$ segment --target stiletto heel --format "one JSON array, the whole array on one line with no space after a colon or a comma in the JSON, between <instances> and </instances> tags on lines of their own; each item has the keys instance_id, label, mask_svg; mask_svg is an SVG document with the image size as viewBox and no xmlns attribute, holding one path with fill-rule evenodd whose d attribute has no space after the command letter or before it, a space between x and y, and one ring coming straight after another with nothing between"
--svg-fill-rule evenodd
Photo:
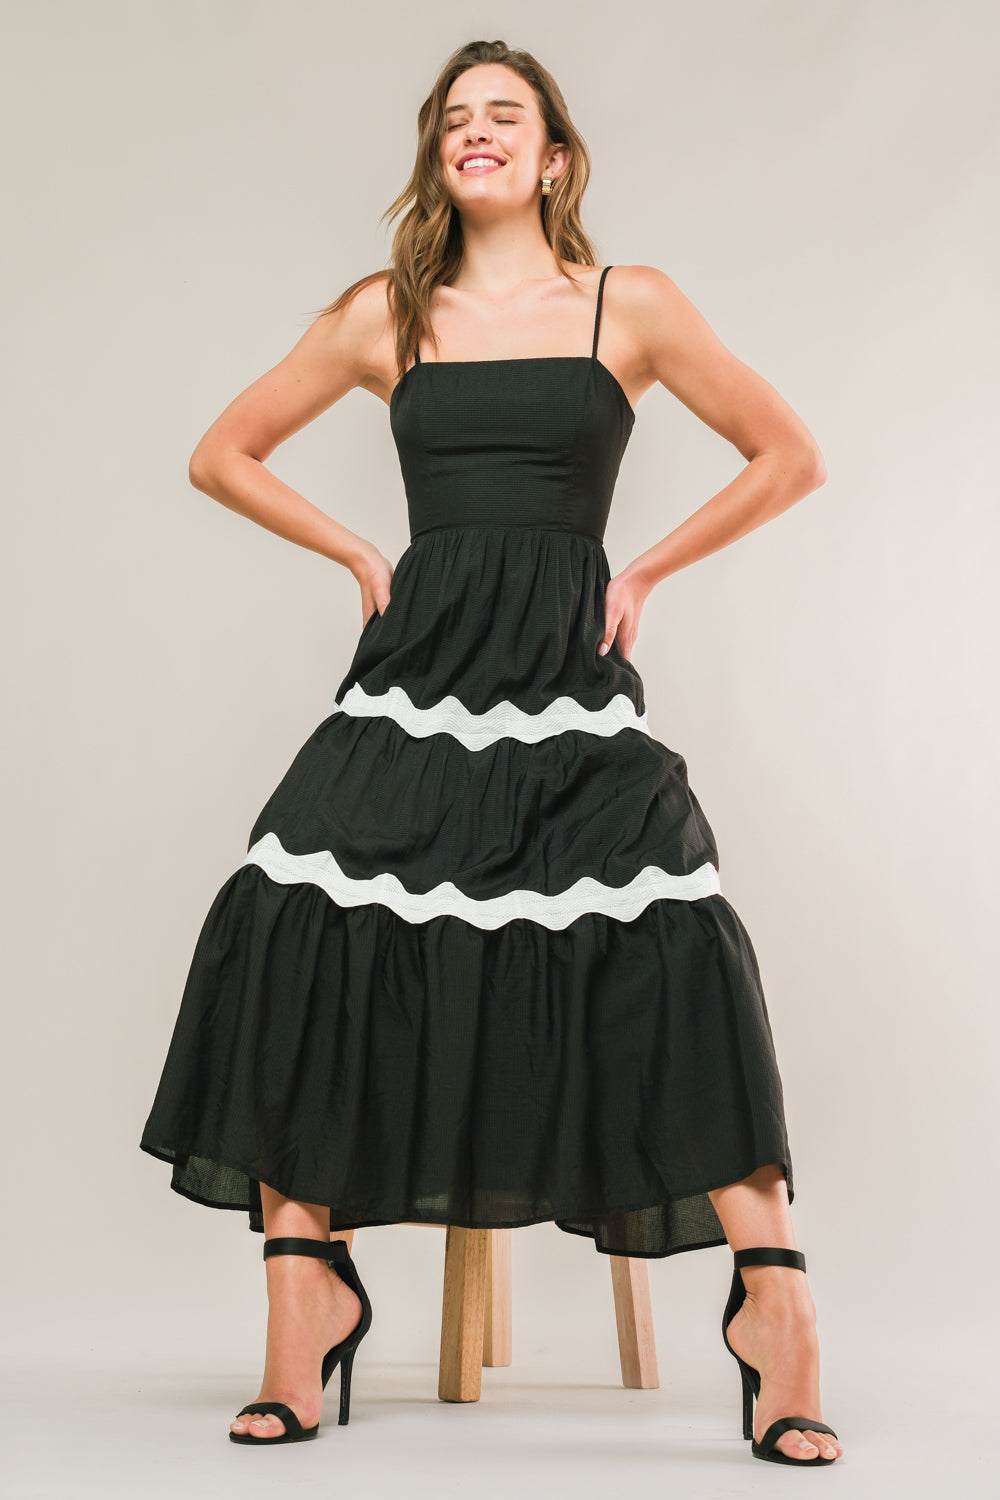
<instances>
[{"instance_id":1,"label":"stiletto heel","mask_svg":"<svg viewBox=\"0 0 1000 1500\"><path fill-rule=\"evenodd\" d=\"M352 1369L355 1350L352 1349L343 1360L341 1367L340 1407L338 1421L339 1425L347 1424L349 1417L349 1413Z\"/></svg>"},{"instance_id":2,"label":"stiletto heel","mask_svg":"<svg viewBox=\"0 0 1000 1500\"><path fill-rule=\"evenodd\" d=\"M338 1425L345 1425L349 1418L352 1367L357 1348L372 1323L372 1307L344 1239L325 1240L297 1237L279 1237L265 1240L263 1250L264 1260L275 1254L295 1254L312 1255L325 1260L360 1299L362 1306L360 1318L354 1329L323 1356L321 1379L324 1390L337 1364L341 1364L340 1403ZM286 1431L272 1438L258 1438L249 1433L228 1433L231 1441L267 1448L284 1442L299 1441L317 1437L319 1423L304 1429L294 1411L281 1401L259 1401L247 1405L236 1415L272 1413L283 1422Z\"/></svg>"},{"instance_id":3,"label":"stiletto heel","mask_svg":"<svg viewBox=\"0 0 1000 1500\"><path fill-rule=\"evenodd\" d=\"M837 1461L817 1454L810 1459L791 1458L776 1448L775 1444L785 1431L794 1430L824 1432L836 1439L837 1435L833 1429L817 1419L797 1416L783 1417L772 1423L763 1434L759 1444L753 1437L753 1421L754 1401L760 1394L761 1379L759 1371L742 1360L730 1344L727 1333L728 1327L742 1306L746 1296L746 1287L741 1274L741 1267L756 1265L784 1265L806 1271L805 1257L801 1252L778 1247L758 1247L734 1252L734 1272L728 1301L723 1315L722 1332L726 1347L738 1362L742 1383L743 1438L750 1440L752 1456L768 1461L804 1467L828 1465Z\"/></svg>"},{"instance_id":4,"label":"stiletto heel","mask_svg":"<svg viewBox=\"0 0 1000 1500\"><path fill-rule=\"evenodd\" d=\"M743 1439L753 1439L753 1428L754 1390L746 1371L741 1368L741 1372L743 1392Z\"/></svg>"}]
</instances>

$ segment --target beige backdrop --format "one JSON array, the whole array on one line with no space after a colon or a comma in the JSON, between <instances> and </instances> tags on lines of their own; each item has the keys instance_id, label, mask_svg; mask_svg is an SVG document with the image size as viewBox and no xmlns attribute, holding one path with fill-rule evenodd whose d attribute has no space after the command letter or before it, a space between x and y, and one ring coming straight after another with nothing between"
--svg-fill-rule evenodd
<instances>
[{"instance_id":1,"label":"beige backdrop","mask_svg":"<svg viewBox=\"0 0 1000 1500\"><path fill-rule=\"evenodd\" d=\"M169 1192L169 1167L137 1149L200 925L269 793L331 703L360 631L360 592L348 571L244 521L188 485L189 452L219 410L292 347L318 308L389 254L380 215L409 174L418 106L452 48L480 35L529 48L554 72L594 156L584 215L603 262L655 264L673 277L732 350L774 384L816 434L830 470L826 486L759 531L661 583L647 602L635 651L654 734L681 752L719 843L723 884L757 948L783 1078L797 1193L793 1214L819 1313L825 1420L839 1430L854 1491L922 1490L993 1461L972 1439L986 1398L985 1330L996 1331L997 616L998 22L992 3L742 3L471 7L198 1L8 4L4 4L5 292L6 811L4 1323L13 1354L5 1412L49 1423L49 1459L26 1443L16 1496L127 1493L273 1493L274 1481L224 1440L230 1415L257 1394L264 1333L262 1246L242 1215L213 1212ZM354 1252L376 1308L348 1430L335 1427L335 1396L309 1463L379 1493L454 1481L467 1460L481 1493L567 1481L586 1494L599 1457L671 1484L689 1463L688 1493L732 1494L761 1477L738 1433L739 1375L718 1331L733 1262L725 1247L649 1262L662 1385L651 1393L621 1389L607 1264L587 1241L542 1224L514 1234L514 1366L485 1372L483 1402L460 1410L436 1402L443 1231L399 1226L357 1231ZM396 560L408 541L404 495L384 404L358 389L271 456L273 471ZM642 398L604 544L615 573L728 482L743 459L659 386Z\"/></svg>"}]
</instances>

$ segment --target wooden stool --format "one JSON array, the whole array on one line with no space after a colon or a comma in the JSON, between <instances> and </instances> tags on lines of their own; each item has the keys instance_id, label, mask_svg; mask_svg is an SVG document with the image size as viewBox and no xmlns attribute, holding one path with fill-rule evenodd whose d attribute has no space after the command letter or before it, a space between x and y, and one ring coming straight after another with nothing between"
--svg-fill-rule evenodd
<instances>
[{"instance_id":1,"label":"wooden stool","mask_svg":"<svg viewBox=\"0 0 1000 1500\"><path fill-rule=\"evenodd\" d=\"M446 1235L438 1392L439 1399L459 1402L480 1400L482 1366L509 1366L512 1362L511 1275L511 1229L470 1229L458 1226L422 1225L417 1227L446 1228ZM659 1384L646 1258L609 1255L623 1385L627 1388L659 1388ZM351 1250L355 1231L349 1230L333 1237L343 1237Z\"/></svg>"}]
</instances>

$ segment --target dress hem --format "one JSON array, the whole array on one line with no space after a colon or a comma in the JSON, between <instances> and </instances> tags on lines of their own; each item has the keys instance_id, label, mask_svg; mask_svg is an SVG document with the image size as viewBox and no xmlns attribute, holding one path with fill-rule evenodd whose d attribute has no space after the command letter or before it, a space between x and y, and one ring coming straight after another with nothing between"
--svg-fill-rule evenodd
<instances>
[{"instance_id":1,"label":"dress hem","mask_svg":"<svg viewBox=\"0 0 1000 1500\"><path fill-rule=\"evenodd\" d=\"M776 1165L783 1169L790 1206L794 1198L794 1188L788 1188L791 1169L789 1160L772 1157L769 1161L756 1163L723 1183L714 1182L650 1202L638 1203L598 1211L578 1210L544 1218L533 1217L514 1221L481 1223L461 1223L453 1217L441 1218L426 1215L413 1219L406 1217L356 1219L349 1223L331 1223L331 1235L358 1229L402 1224L451 1226L472 1229L508 1229L528 1227L536 1224L551 1223L564 1232L590 1239L597 1253L628 1258L663 1259L685 1251L727 1245L728 1241L725 1236L681 1244L662 1251L616 1250L600 1245L592 1231L576 1226L570 1220L600 1222L627 1214L661 1208L667 1203L684 1201L742 1180L761 1166ZM185 1188L172 1179L169 1184L172 1191L203 1206L249 1214L255 1205L248 1203L232 1203L204 1197ZM177 1156L140 1141L141 1150L160 1160L174 1164ZM204 1158L246 1175L249 1181L261 1181L243 1165L237 1167L214 1156ZM251 1223L249 1227L254 1234L267 1232ZM307 1196L297 1201L316 1202L320 1200ZM187 1156L200 1156L199 1151L188 1151ZM296 1196L275 1187L285 1197Z\"/></svg>"}]
</instances>

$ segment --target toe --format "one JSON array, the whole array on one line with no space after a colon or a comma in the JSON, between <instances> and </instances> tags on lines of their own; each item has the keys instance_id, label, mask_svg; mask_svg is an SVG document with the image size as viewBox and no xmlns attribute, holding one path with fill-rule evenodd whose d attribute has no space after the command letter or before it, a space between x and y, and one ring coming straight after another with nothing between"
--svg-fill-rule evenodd
<instances>
[{"instance_id":1,"label":"toe","mask_svg":"<svg viewBox=\"0 0 1000 1500\"><path fill-rule=\"evenodd\" d=\"M837 1458L839 1450L829 1434L820 1433L810 1429L803 1431L792 1431L785 1433L776 1445L786 1456L807 1463L818 1456L830 1459Z\"/></svg>"},{"instance_id":2,"label":"toe","mask_svg":"<svg viewBox=\"0 0 1000 1500\"><path fill-rule=\"evenodd\" d=\"M776 1445L786 1456L797 1460L808 1461L816 1456L818 1451L816 1445L804 1431L794 1430L784 1433Z\"/></svg>"},{"instance_id":3,"label":"toe","mask_svg":"<svg viewBox=\"0 0 1000 1500\"><path fill-rule=\"evenodd\" d=\"M250 1431L256 1436L266 1440L281 1435L284 1431L284 1425L278 1417L271 1413L267 1413L255 1419Z\"/></svg>"},{"instance_id":4,"label":"toe","mask_svg":"<svg viewBox=\"0 0 1000 1500\"><path fill-rule=\"evenodd\" d=\"M816 1456L819 1451L810 1433L802 1433L798 1427L783 1433L774 1447L788 1458L798 1458L806 1463Z\"/></svg>"}]
</instances>

